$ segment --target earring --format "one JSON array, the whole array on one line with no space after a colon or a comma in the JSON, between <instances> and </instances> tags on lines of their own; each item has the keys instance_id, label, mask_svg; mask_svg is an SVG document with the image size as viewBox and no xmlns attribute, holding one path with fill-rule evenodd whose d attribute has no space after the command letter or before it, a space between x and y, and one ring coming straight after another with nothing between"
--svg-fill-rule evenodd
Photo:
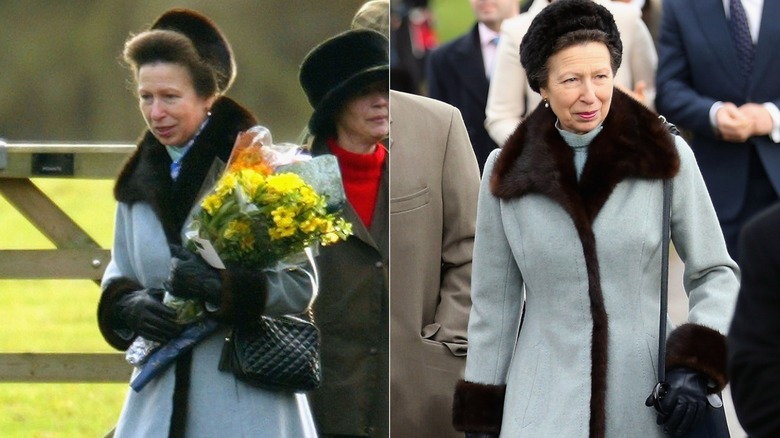
<instances>
[{"instance_id":1,"label":"earring","mask_svg":"<svg viewBox=\"0 0 780 438\"><path fill-rule=\"evenodd\" d=\"M545 98L544 100L544 104L545 108L549 108L549 103L547 99Z\"/></svg>"}]
</instances>

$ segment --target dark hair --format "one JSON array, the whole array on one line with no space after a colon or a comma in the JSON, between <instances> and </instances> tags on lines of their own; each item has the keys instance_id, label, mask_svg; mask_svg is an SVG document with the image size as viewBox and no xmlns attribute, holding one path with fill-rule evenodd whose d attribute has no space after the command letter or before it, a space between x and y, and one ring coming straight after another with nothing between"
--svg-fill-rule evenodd
<instances>
[{"instance_id":1,"label":"dark hair","mask_svg":"<svg viewBox=\"0 0 780 438\"><path fill-rule=\"evenodd\" d=\"M562 35L552 46L551 56L567 48L577 45L582 45L592 42L599 42L604 44L608 49L611 60L611 67L613 74L615 74L621 62L622 53L619 49L609 44L609 37L605 32L592 29L581 29ZM546 88L549 77L549 65L545 62L533 74L533 78L531 71L527 72L529 83L534 82L540 88Z\"/></svg>"},{"instance_id":2,"label":"dark hair","mask_svg":"<svg viewBox=\"0 0 780 438\"><path fill-rule=\"evenodd\" d=\"M548 76L548 62L550 57L562 49L578 44L590 42L600 42L606 45L610 53L612 70L615 74L622 61L622 44L617 26L612 15L605 7L590 0L558 0L541 10L532 22L520 45L520 59L528 78L528 83L534 91L539 92L540 87L546 84Z\"/></svg>"},{"instance_id":3,"label":"dark hair","mask_svg":"<svg viewBox=\"0 0 780 438\"><path fill-rule=\"evenodd\" d=\"M192 41L186 36L178 32L167 30L150 30L131 37L126 41L123 53L124 62L133 70L133 77L137 80L138 71L142 66L157 63L170 63L182 66L189 72L193 86L198 96L206 98L216 94L218 90L216 73L210 65L201 59Z\"/></svg>"}]
</instances>

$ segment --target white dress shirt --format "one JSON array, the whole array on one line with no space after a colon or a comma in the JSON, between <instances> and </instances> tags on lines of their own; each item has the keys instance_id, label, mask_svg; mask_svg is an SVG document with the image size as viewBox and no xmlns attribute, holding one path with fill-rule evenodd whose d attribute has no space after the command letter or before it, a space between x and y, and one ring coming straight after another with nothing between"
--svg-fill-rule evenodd
<instances>
[{"instance_id":1,"label":"white dress shirt","mask_svg":"<svg viewBox=\"0 0 780 438\"><path fill-rule=\"evenodd\" d=\"M480 22L478 25L478 30L482 55L486 77L490 79L494 62L499 33L488 28L485 24Z\"/></svg>"}]
</instances>

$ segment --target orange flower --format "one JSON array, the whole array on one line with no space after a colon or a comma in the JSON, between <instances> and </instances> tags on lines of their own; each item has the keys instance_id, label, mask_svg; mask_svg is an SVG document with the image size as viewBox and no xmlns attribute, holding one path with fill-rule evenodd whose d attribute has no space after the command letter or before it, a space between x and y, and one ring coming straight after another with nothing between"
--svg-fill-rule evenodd
<instances>
[{"instance_id":1,"label":"orange flower","mask_svg":"<svg viewBox=\"0 0 780 438\"><path fill-rule=\"evenodd\" d=\"M253 147L255 140L255 135L249 132L240 132L237 137L229 160L228 171L239 171L243 169L250 169L267 176L271 174L273 170L265 161L262 156L258 147Z\"/></svg>"}]
</instances>

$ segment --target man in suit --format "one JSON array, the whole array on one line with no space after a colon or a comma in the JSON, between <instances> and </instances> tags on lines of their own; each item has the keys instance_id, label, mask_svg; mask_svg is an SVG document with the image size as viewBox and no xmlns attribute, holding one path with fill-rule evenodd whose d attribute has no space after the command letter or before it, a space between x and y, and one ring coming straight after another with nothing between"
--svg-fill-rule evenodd
<instances>
[{"instance_id":1,"label":"man in suit","mask_svg":"<svg viewBox=\"0 0 780 438\"><path fill-rule=\"evenodd\" d=\"M467 350L467 328L471 302L470 297L471 265L479 181L479 171L460 112L451 105L428 98L391 90L390 171L393 179L390 188L390 250L393 258L390 266L391 352L391 433L393 437L446 438L462 438L462 434L455 431L451 423L451 402L454 385L463 375Z\"/></svg>"},{"instance_id":2,"label":"man in suit","mask_svg":"<svg viewBox=\"0 0 780 438\"><path fill-rule=\"evenodd\" d=\"M446 102L458 108L463 115L481 172L489 153L498 146L489 136L484 126L486 101L499 34L502 21L519 14L519 2L515 0L470 0L477 22L469 32L433 51L428 60L426 73L429 97Z\"/></svg>"},{"instance_id":3,"label":"man in suit","mask_svg":"<svg viewBox=\"0 0 780 438\"><path fill-rule=\"evenodd\" d=\"M776 233L780 225L780 203L756 215L747 223L741 233L739 262L742 274L740 292L728 339L730 385L734 407L741 425L752 437L780 437L780 372L780 284L780 234Z\"/></svg>"},{"instance_id":4,"label":"man in suit","mask_svg":"<svg viewBox=\"0 0 780 438\"><path fill-rule=\"evenodd\" d=\"M524 117L536 108L542 100L540 95L532 90L527 83L525 71L519 61L519 46L535 16L549 4L552 0L534 0L528 11L516 17L504 21L501 27L501 36L496 55L495 66L487 100L485 125L491 137L497 144L502 145ZM654 42L648 29L642 20L639 8L625 3L609 0L593 0L608 9L614 18L620 33L623 47L623 61L615 77L615 84L623 90L630 93L644 104L651 105L655 94L655 74L657 63L657 57Z\"/></svg>"},{"instance_id":5,"label":"man in suit","mask_svg":"<svg viewBox=\"0 0 780 438\"><path fill-rule=\"evenodd\" d=\"M780 58L776 55L780 41L780 2L761 0L664 0L659 45L658 92L656 98L656 109L670 121L688 131L692 137L690 141L717 213L731 256L736 257L739 232L743 224L758 211L777 201L780 190L780 107Z\"/></svg>"}]
</instances>

